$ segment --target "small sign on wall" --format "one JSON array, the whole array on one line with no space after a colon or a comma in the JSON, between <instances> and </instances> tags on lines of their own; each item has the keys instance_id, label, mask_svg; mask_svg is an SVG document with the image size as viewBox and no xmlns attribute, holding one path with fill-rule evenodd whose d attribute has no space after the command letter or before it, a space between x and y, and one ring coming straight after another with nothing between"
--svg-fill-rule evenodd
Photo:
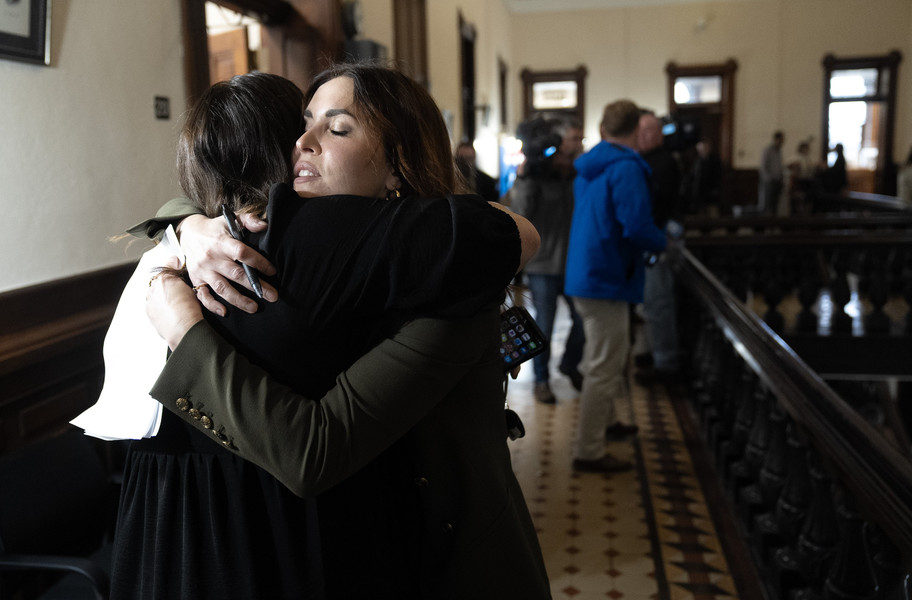
<instances>
[{"instance_id":1,"label":"small sign on wall","mask_svg":"<svg viewBox=\"0 0 912 600\"><path fill-rule=\"evenodd\" d=\"M154 110L156 119L162 120L166 120L170 118L170 105L168 97L159 96L155 96L154 101Z\"/></svg>"}]
</instances>

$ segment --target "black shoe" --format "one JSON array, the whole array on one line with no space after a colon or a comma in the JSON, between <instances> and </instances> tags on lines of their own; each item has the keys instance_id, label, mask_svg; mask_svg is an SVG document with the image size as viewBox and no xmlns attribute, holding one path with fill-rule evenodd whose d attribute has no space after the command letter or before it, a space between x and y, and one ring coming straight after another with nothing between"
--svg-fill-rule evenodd
<instances>
[{"instance_id":1,"label":"black shoe","mask_svg":"<svg viewBox=\"0 0 912 600\"><path fill-rule=\"evenodd\" d=\"M642 369L651 367L654 363L651 353L647 352L645 353L637 354L634 358L634 364L638 369Z\"/></svg>"},{"instance_id":2,"label":"black shoe","mask_svg":"<svg viewBox=\"0 0 912 600\"><path fill-rule=\"evenodd\" d=\"M634 373L634 378L636 382L642 385L663 384L675 384L683 382L683 375L680 370L660 369L651 368L653 369L645 369Z\"/></svg>"},{"instance_id":3,"label":"black shoe","mask_svg":"<svg viewBox=\"0 0 912 600\"><path fill-rule=\"evenodd\" d=\"M575 471L591 473L611 473L627 471L633 468L632 462L624 461L615 458L610 455L606 455L599 459L593 460L574 459L572 466Z\"/></svg>"},{"instance_id":4,"label":"black shoe","mask_svg":"<svg viewBox=\"0 0 912 600\"><path fill-rule=\"evenodd\" d=\"M570 379L573 388L580 392L582 388L583 378L580 372L576 369L570 369L560 365L559 371Z\"/></svg>"},{"instance_id":5,"label":"black shoe","mask_svg":"<svg viewBox=\"0 0 912 600\"><path fill-rule=\"evenodd\" d=\"M537 401L544 404L549 404L551 405L556 404L556 399L552 391L548 382L540 382L535 384L534 392L534 396Z\"/></svg>"},{"instance_id":6,"label":"black shoe","mask_svg":"<svg viewBox=\"0 0 912 600\"><path fill-rule=\"evenodd\" d=\"M605 435L607 440L618 440L638 434L638 426L634 425L628 425L618 422L606 428Z\"/></svg>"}]
</instances>

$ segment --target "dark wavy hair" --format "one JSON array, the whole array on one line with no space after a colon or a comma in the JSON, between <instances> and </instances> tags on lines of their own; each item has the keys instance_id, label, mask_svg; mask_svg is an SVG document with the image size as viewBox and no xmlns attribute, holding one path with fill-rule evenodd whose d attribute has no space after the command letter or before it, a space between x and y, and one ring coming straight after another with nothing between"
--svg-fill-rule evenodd
<instances>
[{"instance_id":1,"label":"dark wavy hair","mask_svg":"<svg viewBox=\"0 0 912 600\"><path fill-rule=\"evenodd\" d=\"M353 103L360 112L366 127L379 137L389 165L402 183L401 194L425 197L440 197L457 191L457 179L448 131L439 108L431 96L419 83L392 67L376 63L337 63L316 76L305 94L305 105L311 100L320 86L337 77L349 77L354 84Z\"/></svg>"},{"instance_id":2,"label":"dark wavy hair","mask_svg":"<svg viewBox=\"0 0 912 600\"><path fill-rule=\"evenodd\" d=\"M220 214L220 206L225 201L233 211L260 211L266 206L270 184L291 181L293 167L291 159L295 142L304 130L302 91L293 83L281 76L253 71L215 84L205 91L188 112L178 141L177 164L181 187L186 195L210 218Z\"/></svg>"}]
</instances>

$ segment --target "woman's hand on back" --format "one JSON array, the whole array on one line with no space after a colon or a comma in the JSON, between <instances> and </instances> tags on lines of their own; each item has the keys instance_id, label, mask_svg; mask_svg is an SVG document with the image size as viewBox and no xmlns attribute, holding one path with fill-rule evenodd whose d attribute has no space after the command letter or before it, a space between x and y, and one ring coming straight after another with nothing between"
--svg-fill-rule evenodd
<instances>
[{"instance_id":1,"label":"woman's hand on back","mask_svg":"<svg viewBox=\"0 0 912 600\"><path fill-rule=\"evenodd\" d=\"M219 296L226 302L250 314L257 311L256 302L240 293L230 282L235 282L251 290L251 286L240 263L245 263L265 275L275 274L275 268L260 254L248 246L232 238L223 219L219 218L210 219L199 214L184 219L179 227L181 245L186 257L186 265L192 284L198 288L197 296L205 308L218 315L225 316L225 306L214 297ZM239 218L244 227L252 232L265 229L266 223L249 214L241 214ZM265 282L261 282L265 300L273 302L278 298L274 287Z\"/></svg>"},{"instance_id":2,"label":"woman's hand on back","mask_svg":"<svg viewBox=\"0 0 912 600\"><path fill-rule=\"evenodd\" d=\"M190 328L203 319L201 306L193 289L180 278L169 273L161 273L152 277L146 297L146 312L153 326L173 351ZM173 263L165 266L177 268L176 258Z\"/></svg>"}]
</instances>

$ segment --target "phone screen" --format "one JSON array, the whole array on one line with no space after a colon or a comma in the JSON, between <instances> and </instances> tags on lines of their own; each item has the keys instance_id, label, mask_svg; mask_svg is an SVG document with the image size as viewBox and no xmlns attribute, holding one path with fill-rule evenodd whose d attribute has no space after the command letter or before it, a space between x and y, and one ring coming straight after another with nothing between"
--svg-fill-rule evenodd
<instances>
[{"instance_id":1,"label":"phone screen","mask_svg":"<svg viewBox=\"0 0 912 600\"><path fill-rule=\"evenodd\" d=\"M545 336L534 320L525 308L517 306L513 306L501 313L501 345L500 352L504 365L504 371L510 371L520 364L543 352L548 342Z\"/></svg>"}]
</instances>

